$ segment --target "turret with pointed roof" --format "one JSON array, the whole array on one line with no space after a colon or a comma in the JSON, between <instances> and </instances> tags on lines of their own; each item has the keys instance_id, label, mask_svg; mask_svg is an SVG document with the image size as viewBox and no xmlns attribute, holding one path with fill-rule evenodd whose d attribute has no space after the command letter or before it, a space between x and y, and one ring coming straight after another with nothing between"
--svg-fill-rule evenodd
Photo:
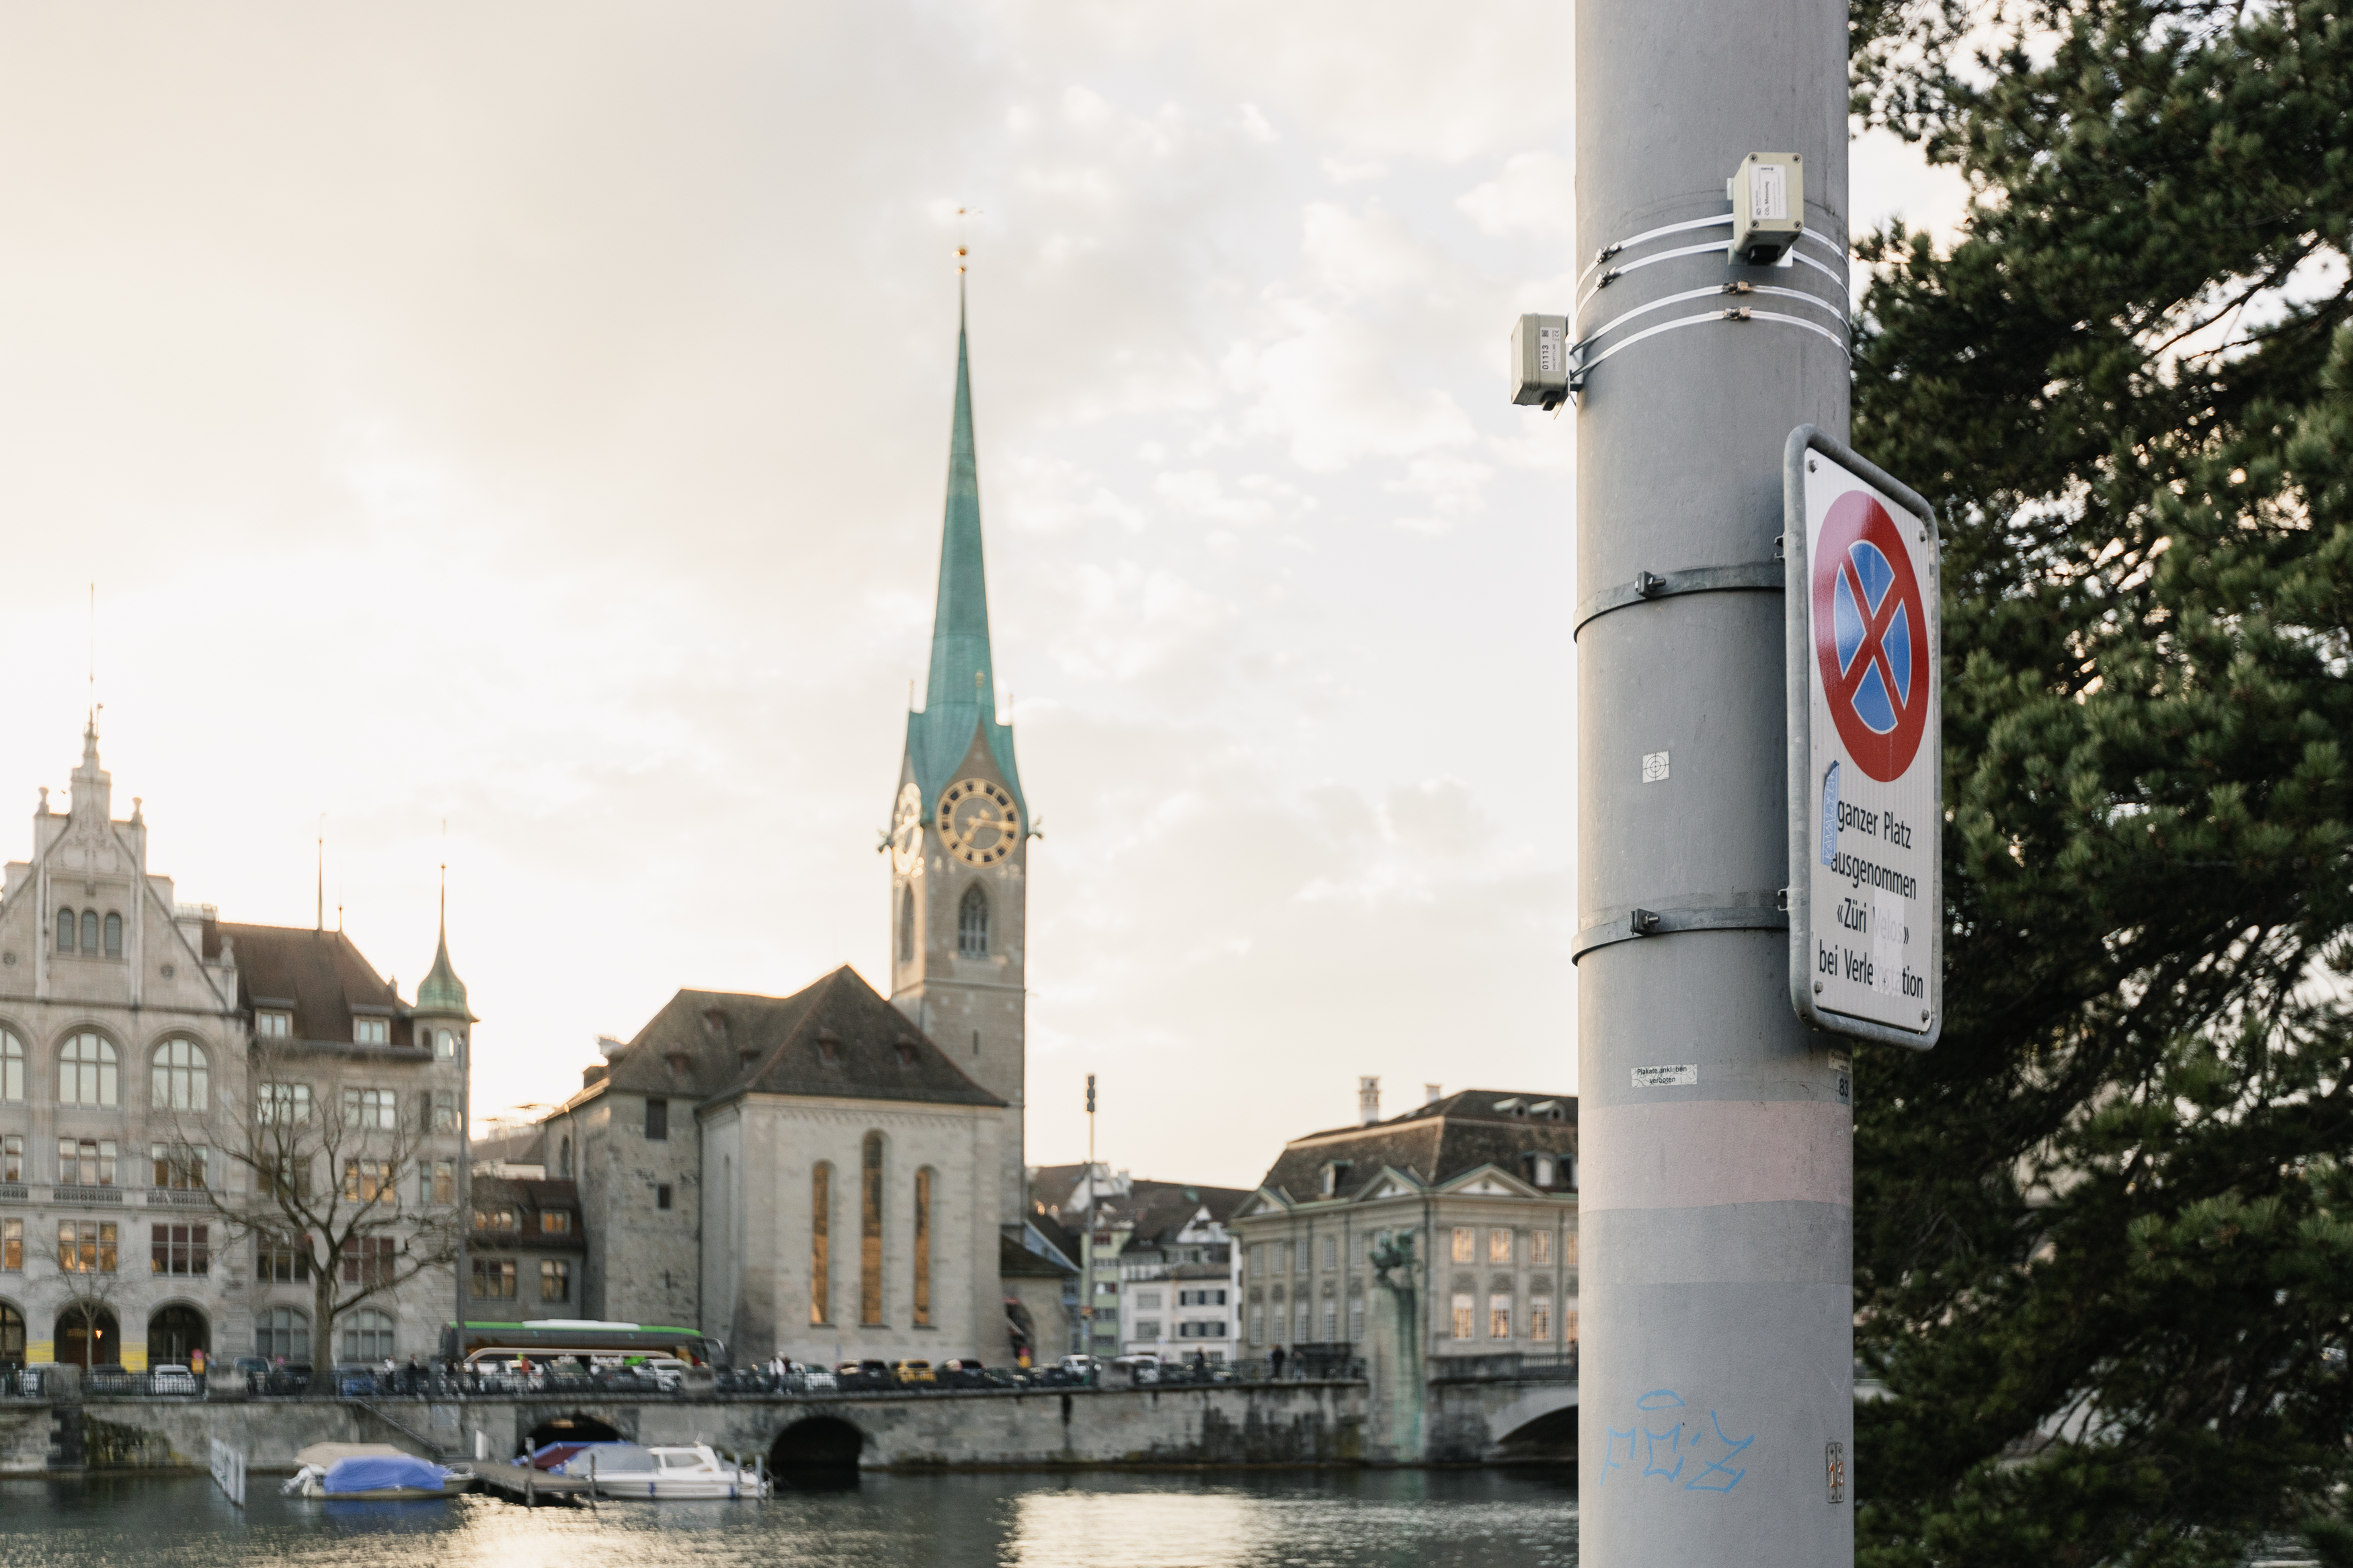
<instances>
[{"instance_id":1,"label":"turret with pointed roof","mask_svg":"<svg viewBox=\"0 0 2353 1568\"><path fill-rule=\"evenodd\" d=\"M1026 1074L1024 962L1028 847L1033 825L1018 773L1012 729L1001 721L990 640L966 320L960 285L957 353L947 487L925 707L910 714L890 837L892 1001L981 1085L1008 1104L1002 1215L1016 1223L1023 1211L1021 1127Z\"/></svg>"},{"instance_id":2,"label":"turret with pointed roof","mask_svg":"<svg viewBox=\"0 0 2353 1568\"><path fill-rule=\"evenodd\" d=\"M417 991L416 1011L420 1015L452 1015L470 1022L466 984L455 974L449 957L447 932L446 887L442 894L438 942L434 963Z\"/></svg>"}]
</instances>

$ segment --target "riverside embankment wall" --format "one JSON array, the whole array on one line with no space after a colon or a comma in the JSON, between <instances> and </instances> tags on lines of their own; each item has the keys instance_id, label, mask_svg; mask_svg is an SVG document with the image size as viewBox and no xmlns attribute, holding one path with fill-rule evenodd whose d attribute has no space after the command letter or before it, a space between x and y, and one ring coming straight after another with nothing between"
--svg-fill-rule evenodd
<instances>
[{"instance_id":1,"label":"riverside embankment wall","mask_svg":"<svg viewBox=\"0 0 2353 1568\"><path fill-rule=\"evenodd\" d=\"M290 1468L297 1450L318 1441L387 1442L421 1452L420 1436L458 1459L483 1451L499 1459L513 1455L545 1424L565 1417L601 1422L626 1438L650 1444L706 1442L726 1452L769 1455L786 1432L839 1434L839 1422L855 1430L857 1461L862 1468L952 1468L1217 1465L1342 1465L1418 1460L1419 1457L1366 1451L1363 1384L1300 1383L1234 1387L944 1394L867 1399L741 1396L705 1400L475 1398L460 1402L386 1399L365 1405L328 1401L86 1400L75 1405L0 1405L0 1473L54 1473L59 1427L77 1426L82 1465L93 1469L204 1468L216 1437L244 1452L254 1468Z\"/></svg>"}]
</instances>

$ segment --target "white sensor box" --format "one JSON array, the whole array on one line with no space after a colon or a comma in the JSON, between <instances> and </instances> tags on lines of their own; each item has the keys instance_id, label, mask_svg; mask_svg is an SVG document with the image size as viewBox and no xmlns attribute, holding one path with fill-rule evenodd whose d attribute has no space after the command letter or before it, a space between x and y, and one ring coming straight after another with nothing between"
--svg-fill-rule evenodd
<instances>
[{"instance_id":1,"label":"white sensor box","mask_svg":"<svg viewBox=\"0 0 2353 1568\"><path fill-rule=\"evenodd\" d=\"M1799 154L1751 152L1727 183L1727 194L1732 203L1733 232L1728 256L1735 264L1763 265L1778 261L1796 241L1803 226L1802 168Z\"/></svg>"}]
</instances>

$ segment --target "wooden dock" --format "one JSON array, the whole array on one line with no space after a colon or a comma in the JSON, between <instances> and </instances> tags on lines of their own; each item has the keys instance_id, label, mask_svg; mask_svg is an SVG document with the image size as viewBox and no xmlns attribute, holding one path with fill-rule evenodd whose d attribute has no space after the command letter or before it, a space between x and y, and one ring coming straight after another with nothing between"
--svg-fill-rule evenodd
<instances>
[{"instance_id":1,"label":"wooden dock","mask_svg":"<svg viewBox=\"0 0 2353 1568\"><path fill-rule=\"evenodd\" d=\"M575 1506L590 1500L590 1483L586 1479L558 1476L520 1466L478 1461L473 1471L483 1490L528 1507L546 1505Z\"/></svg>"}]
</instances>

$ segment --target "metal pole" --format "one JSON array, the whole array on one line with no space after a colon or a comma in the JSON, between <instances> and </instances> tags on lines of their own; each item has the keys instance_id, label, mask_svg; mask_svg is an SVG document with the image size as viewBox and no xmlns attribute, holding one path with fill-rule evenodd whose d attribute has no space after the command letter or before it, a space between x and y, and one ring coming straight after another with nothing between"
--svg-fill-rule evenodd
<instances>
[{"instance_id":1,"label":"metal pole","mask_svg":"<svg viewBox=\"0 0 2353 1568\"><path fill-rule=\"evenodd\" d=\"M458 1092L458 1163L456 1176L456 1248L454 1256L455 1300L451 1378L454 1385L465 1360L464 1330L467 1292L467 1243L471 1219L470 1208L470 1032L462 1020L456 1035L459 1082Z\"/></svg>"},{"instance_id":2,"label":"metal pole","mask_svg":"<svg viewBox=\"0 0 2353 1568\"><path fill-rule=\"evenodd\" d=\"M1779 593L1783 445L1799 424L1846 434L1846 10L1839 0L1659 0L1587 4L1576 19L1577 296L1570 342L1623 321L1585 353L1577 434L1578 1018L1581 1156L1580 1558L1588 1563L1814 1568L1852 1561L1852 1489L1826 1490L1826 1453L1852 1453L1852 1123L1831 1056L1841 1044L1801 1026L1788 998L1783 595ZM1805 229L1792 266L1729 264L1726 182L1752 151L1799 156ZM1587 270L1599 250L1678 223L1695 226L1638 243ZM1699 293L1745 282L1757 293Z\"/></svg>"}]
</instances>

